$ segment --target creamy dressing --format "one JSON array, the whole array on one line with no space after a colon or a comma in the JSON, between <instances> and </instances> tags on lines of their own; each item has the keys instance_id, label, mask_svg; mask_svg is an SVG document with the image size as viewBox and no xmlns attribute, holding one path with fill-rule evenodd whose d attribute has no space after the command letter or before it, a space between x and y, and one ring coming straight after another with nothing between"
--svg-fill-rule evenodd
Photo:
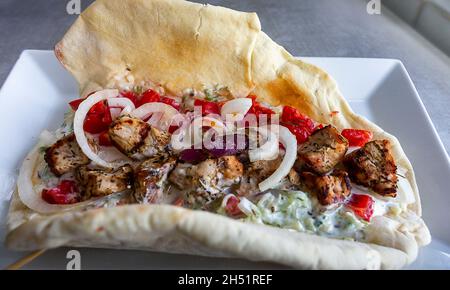
<instances>
[{"instance_id":1,"label":"creamy dressing","mask_svg":"<svg viewBox=\"0 0 450 290\"><path fill-rule=\"evenodd\" d=\"M364 240L364 230L368 223L356 217L353 212L342 205L335 207L327 208L320 206L316 198L302 191L270 191L259 198L261 199L252 202L244 198L244 205L240 207L247 216L241 220L245 221L264 224L297 231L311 233L326 236L345 239ZM219 208L218 213L224 214L224 210L223 205Z\"/></svg>"}]
</instances>

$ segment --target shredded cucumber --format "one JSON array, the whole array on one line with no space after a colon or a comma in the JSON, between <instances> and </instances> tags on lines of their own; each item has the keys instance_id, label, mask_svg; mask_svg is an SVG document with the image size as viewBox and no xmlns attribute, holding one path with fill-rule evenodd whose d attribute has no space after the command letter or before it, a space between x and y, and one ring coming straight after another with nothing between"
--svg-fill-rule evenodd
<instances>
[{"instance_id":1,"label":"shredded cucumber","mask_svg":"<svg viewBox=\"0 0 450 290\"><path fill-rule=\"evenodd\" d=\"M317 206L317 201L306 193L301 191L278 191L266 193L257 200L253 202L245 199L244 210L246 217L242 219L243 221L263 224L304 232L344 239L362 240L364 237L364 229L367 223L356 217L353 212L342 206L331 209L327 209ZM218 209L218 212L224 214L223 209Z\"/></svg>"}]
</instances>

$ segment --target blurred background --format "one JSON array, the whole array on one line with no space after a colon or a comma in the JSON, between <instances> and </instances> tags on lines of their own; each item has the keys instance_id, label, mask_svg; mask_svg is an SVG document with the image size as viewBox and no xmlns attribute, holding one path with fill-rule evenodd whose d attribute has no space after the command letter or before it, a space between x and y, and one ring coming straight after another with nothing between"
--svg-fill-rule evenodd
<instances>
[{"instance_id":1,"label":"blurred background","mask_svg":"<svg viewBox=\"0 0 450 290\"><path fill-rule=\"evenodd\" d=\"M450 56L450 0L384 0L383 3L391 10L403 20L410 25L449 56Z\"/></svg>"}]
</instances>

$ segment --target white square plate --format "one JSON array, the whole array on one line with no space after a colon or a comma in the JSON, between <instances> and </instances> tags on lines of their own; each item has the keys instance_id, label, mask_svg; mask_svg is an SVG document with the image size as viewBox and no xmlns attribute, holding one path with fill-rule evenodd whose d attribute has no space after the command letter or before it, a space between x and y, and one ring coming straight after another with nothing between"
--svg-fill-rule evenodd
<instances>
[{"instance_id":1,"label":"white square plate","mask_svg":"<svg viewBox=\"0 0 450 290\"><path fill-rule=\"evenodd\" d=\"M413 85L402 63L396 60L382 59L322 58L305 58L306 61L313 63L327 70L337 80L341 90L355 111L373 121L389 132L398 137L415 169L422 200L424 218L431 231L433 238L432 244L422 249L417 261L408 268L432 269L443 268L450 269L450 232L447 225L450 220L450 163L449 158ZM70 75L58 62L51 51L38 51L28 50L23 52L0 91L0 213L2 220L0 227L0 269L13 262L26 254L9 251L2 246L5 233L5 220L18 169L25 155L32 147L43 129L56 129L62 121L64 112L68 109L67 102L78 97L76 83ZM127 251L96 249L80 249L82 269L104 268L109 269L123 268L128 269L238 269L254 268L258 269L279 268L281 266L265 263L256 263L234 259L220 259L183 255L176 255L138 251ZM56 249L48 252L25 268L31 269L65 269L67 249Z\"/></svg>"}]
</instances>

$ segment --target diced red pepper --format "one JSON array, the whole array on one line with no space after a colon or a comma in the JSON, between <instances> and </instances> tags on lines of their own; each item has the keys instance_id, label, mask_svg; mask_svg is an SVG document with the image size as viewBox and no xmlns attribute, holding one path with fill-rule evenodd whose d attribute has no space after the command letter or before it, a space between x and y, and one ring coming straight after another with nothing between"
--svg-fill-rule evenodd
<instances>
[{"instance_id":1,"label":"diced red pepper","mask_svg":"<svg viewBox=\"0 0 450 290\"><path fill-rule=\"evenodd\" d=\"M77 100L72 100L69 104L72 109L72 110L76 111L81 103L82 102L91 95L95 93L97 91L94 91L90 93L84 98L76 99Z\"/></svg>"},{"instance_id":2,"label":"diced red pepper","mask_svg":"<svg viewBox=\"0 0 450 290\"><path fill-rule=\"evenodd\" d=\"M264 114L268 115L267 118L268 121L270 121L271 115L275 114L275 112L269 108L265 107L255 100L258 98L254 95L249 95L248 98L252 99L252 106L248 112L247 114L253 114L257 116L255 117L259 117L259 115Z\"/></svg>"},{"instance_id":3,"label":"diced red pepper","mask_svg":"<svg viewBox=\"0 0 450 290\"><path fill-rule=\"evenodd\" d=\"M76 111L81 103L86 99L81 98L79 99L74 100L70 102L69 103L69 104L73 111Z\"/></svg>"},{"instance_id":4,"label":"diced red pepper","mask_svg":"<svg viewBox=\"0 0 450 290\"><path fill-rule=\"evenodd\" d=\"M132 101L135 106L139 105L138 104L138 96L132 91L122 91L121 94L122 97L127 98Z\"/></svg>"},{"instance_id":5,"label":"diced red pepper","mask_svg":"<svg viewBox=\"0 0 450 290\"><path fill-rule=\"evenodd\" d=\"M220 115L220 104L217 102L213 102L199 99L195 99L194 104L194 106L201 106L202 110L202 115L204 115L215 114Z\"/></svg>"},{"instance_id":6,"label":"diced red pepper","mask_svg":"<svg viewBox=\"0 0 450 290\"><path fill-rule=\"evenodd\" d=\"M296 136L298 144L304 143L308 138L316 129L313 121L308 117L299 112L297 109L289 106L284 106L283 109L280 122L282 125L286 127Z\"/></svg>"},{"instance_id":7,"label":"diced red pepper","mask_svg":"<svg viewBox=\"0 0 450 290\"><path fill-rule=\"evenodd\" d=\"M319 130L324 128L323 124L320 124L316 126L314 130L315 131Z\"/></svg>"},{"instance_id":8,"label":"diced red pepper","mask_svg":"<svg viewBox=\"0 0 450 290\"><path fill-rule=\"evenodd\" d=\"M70 204L74 203L79 202L79 198L77 194L78 190L75 181L69 180L64 180L56 187L48 189L44 189L41 196L47 203L54 204Z\"/></svg>"},{"instance_id":9,"label":"diced red pepper","mask_svg":"<svg viewBox=\"0 0 450 290\"><path fill-rule=\"evenodd\" d=\"M85 131L89 133L96 134L101 133L107 130L109 126L112 122L112 119L109 107L106 101L101 101L93 106L88 113L85 119L83 127Z\"/></svg>"},{"instance_id":10,"label":"diced red pepper","mask_svg":"<svg viewBox=\"0 0 450 290\"><path fill-rule=\"evenodd\" d=\"M284 106L283 109L280 122L284 123L291 124L303 127L308 131L311 133L314 132L315 126L313 120L299 112L297 109L289 106Z\"/></svg>"},{"instance_id":11,"label":"diced red pepper","mask_svg":"<svg viewBox=\"0 0 450 290\"><path fill-rule=\"evenodd\" d=\"M336 116L341 112L337 111L333 111L331 112L330 113L330 117L332 117Z\"/></svg>"},{"instance_id":12,"label":"diced red pepper","mask_svg":"<svg viewBox=\"0 0 450 290\"><path fill-rule=\"evenodd\" d=\"M179 126L173 125L171 125L168 130L169 133L172 134L179 128Z\"/></svg>"},{"instance_id":13,"label":"diced red pepper","mask_svg":"<svg viewBox=\"0 0 450 290\"><path fill-rule=\"evenodd\" d=\"M147 103L158 102L160 101L161 97L157 92L151 89L149 89L142 94L137 102L136 108L142 105Z\"/></svg>"},{"instance_id":14,"label":"diced red pepper","mask_svg":"<svg viewBox=\"0 0 450 290\"><path fill-rule=\"evenodd\" d=\"M171 98L161 96L161 95L155 91L150 89L146 91L140 96L138 98L133 92L129 92L125 97L130 98L128 99L132 100L135 105L137 107L147 103L158 102L164 103L169 105L173 107L178 110L180 109L180 104L175 100ZM136 100L134 101L133 101L133 97Z\"/></svg>"},{"instance_id":15,"label":"diced red pepper","mask_svg":"<svg viewBox=\"0 0 450 290\"><path fill-rule=\"evenodd\" d=\"M371 218L374 212L374 206L375 202L373 198L371 196L363 194L353 194L348 201L347 200L346 206L353 210L353 211L356 215L364 220L369 221L370 221Z\"/></svg>"},{"instance_id":16,"label":"diced red pepper","mask_svg":"<svg viewBox=\"0 0 450 290\"><path fill-rule=\"evenodd\" d=\"M226 211L228 215L234 217L238 217L243 215L243 213L238 206L239 202L240 204L240 200L238 197L234 196L230 196L227 201L225 208Z\"/></svg>"},{"instance_id":17,"label":"diced red pepper","mask_svg":"<svg viewBox=\"0 0 450 290\"><path fill-rule=\"evenodd\" d=\"M373 133L369 131L365 130L351 129L344 129L341 134L349 141L349 145L352 146L362 147L373 138Z\"/></svg>"},{"instance_id":18,"label":"diced red pepper","mask_svg":"<svg viewBox=\"0 0 450 290\"><path fill-rule=\"evenodd\" d=\"M291 133L295 135L298 144L301 144L307 141L307 140L311 134L311 132L307 129L304 127L296 125L282 123L282 125L289 129L291 132Z\"/></svg>"},{"instance_id":19,"label":"diced red pepper","mask_svg":"<svg viewBox=\"0 0 450 290\"><path fill-rule=\"evenodd\" d=\"M102 146L112 146L112 145L107 129L107 131L102 132L99 136L99 144Z\"/></svg>"},{"instance_id":20,"label":"diced red pepper","mask_svg":"<svg viewBox=\"0 0 450 290\"><path fill-rule=\"evenodd\" d=\"M179 111L180 108L180 104L175 100L171 98L165 97L161 97L160 102L164 103L173 107L174 108Z\"/></svg>"},{"instance_id":21,"label":"diced red pepper","mask_svg":"<svg viewBox=\"0 0 450 290\"><path fill-rule=\"evenodd\" d=\"M184 205L184 199L181 197L177 198L174 202L173 205L181 207L185 206Z\"/></svg>"}]
</instances>

